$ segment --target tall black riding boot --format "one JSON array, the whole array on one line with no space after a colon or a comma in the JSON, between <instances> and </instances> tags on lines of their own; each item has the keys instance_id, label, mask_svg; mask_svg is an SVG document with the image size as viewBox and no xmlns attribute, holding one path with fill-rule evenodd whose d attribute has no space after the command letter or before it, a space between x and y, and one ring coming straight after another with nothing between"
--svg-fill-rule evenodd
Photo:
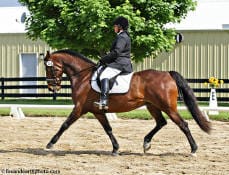
<instances>
[{"instance_id":1,"label":"tall black riding boot","mask_svg":"<svg viewBox=\"0 0 229 175\"><path fill-rule=\"evenodd\" d=\"M99 109L102 110L108 110L108 101L109 85L109 79L107 78L103 79L101 81L101 92L100 101L98 102L94 102L95 105L98 106Z\"/></svg>"}]
</instances>

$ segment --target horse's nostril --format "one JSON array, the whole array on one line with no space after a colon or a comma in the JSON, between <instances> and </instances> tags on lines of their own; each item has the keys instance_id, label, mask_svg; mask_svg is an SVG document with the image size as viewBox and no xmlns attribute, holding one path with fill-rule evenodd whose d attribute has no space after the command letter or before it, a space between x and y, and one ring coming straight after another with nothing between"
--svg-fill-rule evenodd
<instances>
[{"instance_id":1,"label":"horse's nostril","mask_svg":"<svg viewBox=\"0 0 229 175\"><path fill-rule=\"evenodd\" d=\"M48 90L52 92L54 91L54 90L52 86L48 86Z\"/></svg>"}]
</instances>

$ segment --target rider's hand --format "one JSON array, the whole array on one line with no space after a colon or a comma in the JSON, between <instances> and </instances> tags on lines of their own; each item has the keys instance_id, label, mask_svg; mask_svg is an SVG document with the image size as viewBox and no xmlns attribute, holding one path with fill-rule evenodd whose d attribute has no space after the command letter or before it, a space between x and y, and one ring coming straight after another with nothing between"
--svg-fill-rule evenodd
<instances>
[{"instance_id":1,"label":"rider's hand","mask_svg":"<svg viewBox=\"0 0 229 175\"><path fill-rule=\"evenodd\" d=\"M103 58L101 58L98 63L98 65L101 65L99 66L104 65L105 65L105 61L104 63Z\"/></svg>"}]
</instances>

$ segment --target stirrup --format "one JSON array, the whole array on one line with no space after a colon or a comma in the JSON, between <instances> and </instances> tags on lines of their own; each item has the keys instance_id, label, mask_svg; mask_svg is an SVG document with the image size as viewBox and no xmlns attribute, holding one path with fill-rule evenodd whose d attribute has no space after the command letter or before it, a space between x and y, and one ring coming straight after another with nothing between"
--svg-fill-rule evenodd
<instances>
[{"instance_id":1,"label":"stirrup","mask_svg":"<svg viewBox=\"0 0 229 175\"><path fill-rule=\"evenodd\" d=\"M101 110L108 110L108 105L104 104L100 102L94 102L94 105L100 109Z\"/></svg>"}]
</instances>

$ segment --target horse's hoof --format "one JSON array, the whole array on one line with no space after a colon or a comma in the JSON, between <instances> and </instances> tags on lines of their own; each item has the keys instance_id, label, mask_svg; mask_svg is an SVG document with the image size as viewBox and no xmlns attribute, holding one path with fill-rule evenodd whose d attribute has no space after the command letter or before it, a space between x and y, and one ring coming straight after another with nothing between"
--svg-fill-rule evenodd
<instances>
[{"instance_id":1,"label":"horse's hoof","mask_svg":"<svg viewBox=\"0 0 229 175\"><path fill-rule=\"evenodd\" d=\"M113 151L112 154L112 156L118 156L119 155L118 151Z\"/></svg>"},{"instance_id":2,"label":"horse's hoof","mask_svg":"<svg viewBox=\"0 0 229 175\"><path fill-rule=\"evenodd\" d=\"M144 142L143 146L144 152L145 154L151 147L151 143L149 142Z\"/></svg>"},{"instance_id":3,"label":"horse's hoof","mask_svg":"<svg viewBox=\"0 0 229 175\"><path fill-rule=\"evenodd\" d=\"M46 149L52 149L53 148L53 144L51 142L47 144Z\"/></svg>"},{"instance_id":4,"label":"horse's hoof","mask_svg":"<svg viewBox=\"0 0 229 175\"><path fill-rule=\"evenodd\" d=\"M197 157L197 154L195 153L191 153L191 157Z\"/></svg>"}]
</instances>

